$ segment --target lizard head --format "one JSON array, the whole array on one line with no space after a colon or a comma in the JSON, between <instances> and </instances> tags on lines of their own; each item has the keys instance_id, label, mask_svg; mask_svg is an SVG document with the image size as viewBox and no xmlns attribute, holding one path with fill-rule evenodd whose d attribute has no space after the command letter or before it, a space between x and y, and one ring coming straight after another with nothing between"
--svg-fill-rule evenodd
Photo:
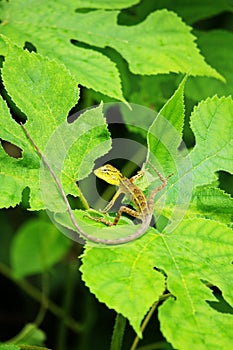
<instances>
[{"instance_id":1,"label":"lizard head","mask_svg":"<svg viewBox=\"0 0 233 350\"><path fill-rule=\"evenodd\" d=\"M123 176L120 171L111 165L110 164L106 164L106 165L100 167L95 170L94 173L96 176L110 184L114 185L119 186L120 182L120 181L123 177Z\"/></svg>"}]
</instances>

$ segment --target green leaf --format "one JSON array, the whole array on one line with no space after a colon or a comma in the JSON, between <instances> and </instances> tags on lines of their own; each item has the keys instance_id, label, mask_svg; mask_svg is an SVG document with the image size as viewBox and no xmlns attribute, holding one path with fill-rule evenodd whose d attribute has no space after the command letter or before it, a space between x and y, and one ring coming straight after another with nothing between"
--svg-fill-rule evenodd
<instances>
[{"instance_id":1,"label":"green leaf","mask_svg":"<svg viewBox=\"0 0 233 350\"><path fill-rule=\"evenodd\" d=\"M207 186L205 186L196 189L195 195L197 202L197 207L202 210L205 211L211 211L209 212L224 214L224 213L228 214L232 214L233 210L233 198L228 194L218 188L215 188Z\"/></svg>"},{"instance_id":2,"label":"green leaf","mask_svg":"<svg viewBox=\"0 0 233 350\"><path fill-rule=\"evenodd\" d=\"M188 73L194 75L209 75L221 79L221 77L216 71L206 64L203 58L200 54L194 42L195 37L190 34L190 28L183 23L177 15L166 10L161 10L150 14L145 21L137 25L128 27L118 27L117 31L119 40L112 44L122 55L129 63L130 70L135 74L153 74L175 72ZM125 44L127 41L127 47Z\"/></svg>"},{"instance_id":3,"label":"green leaf","mask_svg":"<svg viewBox=\"0 0 233 350\"><path fill-rule=\"evenodd\" d=\"M152 228L147 234L136 241L120 247L112 248L91 248L87 246L83 255L82 277L86 284L99 300L128 318L135 331L140 335L139 327L143 317L165 288L164 274L167 276L167 288L175 298L171 297L159 307L159 316L164 335L174 347L185 349L204 349L209 348L213 341L213 330L218 330L218 348L228 349L232 341L231 329L233 324L233 315L219 313L208 305L206 301L217 301L210 290L205 284L206 281L212 283L221 290L226 301L233 305L231 289L232 270L231 266L233 242L231 230L221 224L203 219L194 220L184 220L172 233L160 235ZM154 270L155 266L158 271Z\"/></svg>"},{"instance_id":4,"label":"green leaf","mask_svg":"<svg viewBox=\"0 0 233 350\"><path fill-rule=\"evenodd\" d=\"M78 97L78 89L74 80L63 66L43 58L39 55L22 50L12 44L4 37L3 41L7 44L8 52L2 71L3 82L9 94L16 104L27 116L30 120L28 127L34 137L35 141L42 151L50 135L66 117L69 110L77 101ZM0 125L1 123L0 137L4 140L14 144L24 151L24 159L16 159L8 157L1 149L1 173L3 190L7 196L3 201L2 206L14 206L20 202L22 190L28 185L31 189L31 208L38 209L42 208L39 192L39 160L22 129L11 117L5 103L1 98L0 107L2 111Z\"/></svg>"},{"instance_id":5,"label":"green leaf","mask_svg":"<svg viewBox=\"0 0 233 350\"><path fill-rule=\"evenodd\" d=\"M109 132L106 125L106 121L103 117L103 104L97 107L87 111L80 116L78 120L74 123L73 130L70 126L69 133L75 135L76 138L72 145L69 149L65 162L64 167L64 171L70 179L73 178L73 183L78 179L80 180L86 177L91 171L93 167L93 162L103 154L103 149L105 148L105 153L110 149L111 145L110 133ZM86 131L84 134L83 132L86 127ZM77 134L79 136L77 139Z\"/></svg>"},{"instance_id":6,"label":"green leaf","mask_svg":"<svg viewBox=\"0 0 233 350\"><path fill-rule=\"evenodd\" d=\"M213 348L226 349L230 349L233 339L231 330L233 325L233 316L226 313L218 312L207 303L210 301L217 301L212 292L205 283L209 282L220 289L226 302L233 306L232 289L232 256L233 248L232 231L222 224L203 219L196 219L194 220L184 220L176 229L172 234L162 236L156 242L158 243L154 260L157 267L165 271L168 276L167 284L168 290L175 296L166 301L159 308L159 317L161 324L161 330L168 341L172 344L174 348L185 349L202 349L204 350ZM212 337L216 331L218 337Z\"/></svg>"},{"instance_id":7,"label":"green leaf","mask_svg":"<svg viewBox=\"0 0 233 350\"><path fill-rule=\"evenodd\" d=\"M3 81L9 95L23 113L27 115L28 120L26 126L31 136L42 152L44 151L48 159L55 168L59 179L63 168L63 162L66 158L63 178L65 190L69 193L81 196L75 182L89 174L93 167L93 162L100 156L107 152L110 147L110 139L105 120L102 115L102 105L84 113L73 123L67 123L66 118L69 111L78 100L78 89L76 83L64 66L44 58L37 54L24 51L13 45L4 37L3 43L8 46L8 54L5 60L2 71ZM1 167L0 172L1 180L1 192L5 194L0 199L1 207L14 206L20 202L23 189L28 186L31 190L30 197L30 205L34 211L45 207L39 183L40 160L21 127L11 116L5 102L1 98L0 103L1 116L0 125L0 137L23 150L23 158L17 159L10 157L0 148L0 155ZM54 182L47 175L48 184L43 183L48 190L46 198L52 197L51 201L57 209L64 204ZM47 187L50 183L51 188Z\"/></svg>"},{"instance_id":8,"label":"green leaf","mask_svg":"<svg viewBox=\"0 0 233 350\"><path fill-rule=\"evenodd\" d=\"M136 232L139 226L140 225L133 225L132 220L122 217L122 218L117 226L106 226L101 223L96 222L85 216L89 215L93 217L103 217L109 221L114 220L114 217L109 217L108 215L104 215L92 209L89 212L81 210L74 210L73 214L77 222L81 229L83 229L85 233L87 233L93 237L96 237L104 239L117 239L121 237L125 237ZM72 224L70 217L67 212L61 213L55 213L54 219L58 224L63 226L71 230L74 230L73 222ZM76 233L73 235L67 232L68 236L72 235L73 240L79 240L80 236ZM96 246L96 244L89 241L89 245L93 245Z\"/></svg>"},{"instance_id":9,"label":"green leaf","mask_svg":"<svg viewBox=\"0 0 233 350\"><path fill-rule=\"evenodd\" d=\"M196 214L194 220L181 218L185 215L185 211L179 216L180 205L183 199L187 201L187 210L194 187L213 182L214 172L221 169L230 170L232 165L230 161L232 136L232 100L228 98L218 98L208 99L196 107L191 117L191 125L196 138L196 145L192 151L188 153L179 148L181 142L184 114L183 92L185 79L183 80L177 90L157 117L149 130L149 145L151 161L155 164L153 156L167 172L166 166L174 166L177 172L171 180L166 193L168 199L164 206L172 206L175 225L165 227L162 235L152 228L141 238L122 247L110 248L92 248L88 242L83 258L83 265L81 269L85 283L101 302L105 302L107 306L128 318L135 331L140 335L140 324L145 314L153 303L160 296L154 293L155 289L152 282L159 282L159 291L166 287L161 276L167 276L167 288L176 299L170 298L160 308L160 317L163 333L174 347L185 349L205 349L211 347L213 339L212 335L213 329L219 330L218 348L226 348L230 346L232 339L230 332L225 332L233 326L232 316L218 312L209 305L206 301L212 302L217 300L205 283L210 282L220 289L226 302L232 305L231 285L232 231L224 225L213 220L215 216L210 217L213 221L200 218L200 196L197 202ZM216 205L217 188L205 201L206 205ZM208 166L208 172L198 172L198 168L205 162ZM155 266L162 274L153 278L152 270ZM181 325L180 335L177 340L176 332L178 321ZM132 293L131 273L137 282ZM143 276L147 275L145 271L150 273L149 277L150 281L144 281ZM218 138L222 131L226 130L225 138ZM140 290L141 282L145 284L146 288ZM208 322L211 317L211 327L208 329ZM224 207L228 205L227 198L222 194L226 201ZM154 209L158 211L158 200ZM144 298L148 298L148 302L144 304ZM190 192L188 199L185 190ZM167 129L160 126L168 125Z\"/></svg>"},{"instance_id":10,"label":"green leaf","mask_svg":"<svg viewBox=\"0 0 233 350\"><path fill-rule=\"evenodd\" d=\"M190 159L186 157L187 151L182 143L182 135L184 120L184 114L185 110L184 103L184 87L186 80L186 76L181 82L179 86L171 98L167 102L154 120L148 132L148 153L147 158L161 173L164 177L173 174L169 180L169 184L164 190L155 195L155 215L158 222L160 214L166 215L168 206L170 209L170 213L169 218L171 222L176 222L182 219L189 205L192 195L193 186L192 177L192 165ZM155 180L151 181L149 192L162 184L152 167L148 163L148 169ZM178 148L182 145L182 151Z\"/></svg>"},{"instance_id":11,"label":"green leaf","mask_svg":"<svg viewBox=\"0 0 233 350\"><path fill-rule=\"evenodd\" d=\"M232 226L232 218L233 200L230 195L226 193L218 188L212 187L208 185L206 186L201 186L196 188L194 192L192 200L188 208L184 214L184 218L198 218L202 217L207 219L214 220L227 225ZM166 207L163 211L163 216L170 217L173 209L172 205L166 205Z\"/></svg>"},{"instance_id":12,"label":"green leaf","mask_svg":"<svg viewBox=\"0 0 233 350\"><path fill-rule=\"evenodd\" d=\"M208 184L216 179L215 172L219 170L223 170L228 172L233 173L232 151L233 141L233 102L231 98L219 98L216 96L200 103L194 110L191 116L191 127L195 135L196 140L196 144L189 156L192 162L193 166L194 185L197 186Z\"/></svg>"},{"instance_id":13,"label":"green leaf","mask_svg":"<svg viewBox=\"0 0 233 350\"><path fill-rule=\"evenodd\" d=\"M84 200L83 196L76 182L88 176L93 169L94 161L102 155L106 153L111 147L111 143L110 134L107 128L106 121L103 116L102 105L86 111L72 124L62 123L51 136L44 152L47 160L54 170L59 179L62 173L62 183L65 191L70 194L77 196ZM52 211L66 211L67 209L54 181L47 169L43 167L40 174L41 194L46 208ZM89 207L86 202L86 207Z\"/></svg>"},{"instance_id":14,"label":"green leaf","mask_svg":"<svg viewBox=\"0 0 233 350\"><path fill-rule=\"evenodd\" d=\"M184 78L177 90L158 115L149 130L149 159L152 164L159 165L158 168L164 176L174 173L170 179L167 188L156 194L155 201L155 209L154 211L157 222L164 214L170 221L169 225L171 231L179 222L183 217L204 216L211 217L208 213L207 216L200 208L196 207L189 208L195 187L213 182L214 172L222 169L221 163L215 159L216 155L209 157L202 149L202 142L200 142L199 129L205 134L206 149L211 152L211 149L216 149L215 142L221 146L221 152L224 156L222 163L227 164L226 159L229 159L228 165L231 166L230 157L230 142L232 142L231 109L232 102L231 99L218 99L217 97L211 100L207 100L197 107L191 118L194 122L193 126L197 125L198 120L205 125L209 125L209 128L199 126L194 132L197 137L197 144L191 152L185 151L179 147L181 142L184 114L183 91L185 80ZM146 169L150 171L148 179L150 183L149 192L161 183L149 162ZM217 135L212 134L212 127L219 135L219 131L226 128L228 135L225 136L226 144L224 140L218 140ZM230 217L219 213L219 215L212 215L212 218L220 221L229 222ZM208 169L208 173L201 174L199 169L205 162ZM201 110L201 106L205 106L205 116L203 117ZM221 121L220 116L225 115L225 126ZM217 114L214 118L210 111L212 110ZM104 231L111 233L109 228L104 228ZM195 178L196 173L201 180ZM165 225L158 229L162 231ZM217 107L222 104L220 111ZM229 167L222 170L229 170Z\"/></svg>"},{"instance_id":15,"label":"green leaf","mask_svg":"<svg viewBox=\"0 0 233 350\"><path fill-rule=\"evenodd\" d=\"M191 77L187 83L187 87L186 91L187 95L194 100L200 100L216 94L217 91L218 96L224 96L233 95L233 53L231 49L233 45L233 33L225 30L211 30L213 31L203 32L197 31L198 43L200 47L208 62L216 68L226 80L225 83L221 81L211 78L201 77Z\"/></svg>"},{"instance_id":16,"label":"green leaf","mask_svg":"<svg viewBox=\"0 0 233 350\"><path fill-rule=\"evenodd\" d=\"M40 347L32 345L21 345L20 348L20 350L50 350L52 349L48 349L46 346L46 348L44 347Z\"/></svg>"},{"instance_id":17,"label":"green leaf","mask_svg":"<svg viewBox=\"0 0 233 350\"><path fill-rule=\"evenodd\" d=\"M162 108L157 116L154 120L149 129L148 134L148 142L149 154L151 153L156 156L156 160L162 161L166 160L166 163L168 163L168 169L173 163L172 156L177 149L180 144L182 139L182 135L184 120L184 114L185 110L184 103L184 87L186 80L186 76L181 82L179 86L175 92ZM163 137L163 133L166 135ZM173 151L171 156L171 150Z\"/></svg>"},{"instance_id":18,"label":"green leaf","mask_svg":"<svg viewBox=\"0 0 233 350\"><path fill-rule=\"evenodd\" d=\"M1 208L14 206L20 203L22 194L22 192L27 185L32 189L31 202L34 207L37 207L41 201L38 197L39 189L39 185L38 172L39 162L34 159L31 156L27 159L32 163L27 167L21 160L10 157L6 154L2 147L0 147L0 190L1 188L0 205ZM6 104L1 97L0 100L0 112L1 116L0 123L0 136L3 140L11 142L21 148L24 148L23 143L24 135L23 137L22 131L18 124L12 119ZM32 167L34 161L34 170ZM36 196L32 195L37 192Z\"/></svg>"},{"instance_id":19,"label":"green leaf","mask_svg":"<svg viewBox=\"0 0 233 350\"><path fill-rule=\"evenodd\" d=\"M140 331L140 325L141 321L153 303L163 292L165 288L164 276L153 269L153 254L151 248L151 244L156 236L147 234L146 237L123 246L115 248L94 248L86 247L82 260L83 264L81 268L82 278L86 284L99 300L129 319L130 323L136 332L141 336Z\"/></svg>"},{"instance_id":20,"label":"green leaf","mask_svg":"<svg viewBox=\"0 0 233 350\"><path fill-rule=\"evenodd\" d=\"M228 194L218 188L216 188L209 186L200 186L202 187L197 187L195 192L194 199L191 210L188 210L188 215L201 216L227 224L232 227L233 200L233 198Z\"/></svg>"},{"instance_id":21,"label":"green leaf","mask_svg":"<svg viewBox=\"0 0 233 350\"><path fill-rule=\"evenodd\" d=\"M37 273L41 273L46 270L47 270L56 263L60 261L62 257L66 254L71 245L71 241L64 237L56 228L53 224L37 219L33 219L24 224L18 231L12 243L11 254L12 268L16 277L20 278Z\"/></svg>"},{"instance_id":22,"label":"green leaf","mask_svg":"<svg viewBox=\"0 0 233 350\"><path fill-rule=\"evenodd\" d=\"M1 19L2 21L1 32L23 47L26 42L32 43L38 52L48 57L53 58L65 64L76 78L78 83L82 85L110 96L119 100L124 101L122 93L120 76L116 65L105 55L91 48L86 48L80 47L71 42L74 39L80 41L80 37L79 32L85 31L84 25L88 24L90 27L88 31L96 31L96 24L92 23L91 14L85 14L75 13L77 5L70 1L58 1L52 0L49 4L44 0L39 3L34 0L29 1L20 0L12 3L5 3L1 5ZM33 7L33 13L30 11ZM79 27L79 31L75 29Z\"/></svg>"},{"instance_id":23,"label":"green leaf","mask_svg":"<svg viewBox=\"0 0 233 350\"><path fill-rule=\"evenodd\" d=\"M51 1L49 5L47 1L38 2L34 0L28 1L23 0L2 4L2 33L22 45L26 42L32 43L39 52L51 58L55 58L66 65L82 85L123 101L119 73L114 63L106 56L90 47L80 47L80 42L96 47L104 48L108 46L116 50L127 60L130 70L135 74L153 74L175 72L188 73L194 75L208 75L223 80L220 74L206 63L200 53L194 41L195 37L190 34L190 30L175 13L164 10L153 12L142 22L133 26L125 26L117 24L118 11L110 11L98 10L85 13L75 13L75 6L73 2ZM30 12L32 7L34 11Z\"/></svg>"},{"instance_id":24,"label":"green leaf","mask_svg":"<svg viewBox=\"0 0 233 350\"><path fill-rule=\"evenodd\" d=\"M9 344L0 344L0 350L20 350L20 347L15 345Z\"/></svg>"},{"instance_id":25,"label":"green leaf","mask_svg":"<svg viewBox=\"0 0 233 350\"><path fill-rule=\"evenodd\" d=\"M96 0L86 0L79 3L77 3L77 9L87 8L91 8L98 9L96 8L103 9L108 9L112 10L113 9L117 9L126 8L138 3L140 0Z\"/></svg>"},{"instance_id":26,"label":"green leaf","mask_svg":"<svg viewBox=\"0 0 233 350\"><path fill-rule=\"evenodd\" d=\"M37 347L37 346L41 346L43 345L46 338L46 337L45 333L34 324L30 323L25 325L23 329L12 339L9 341L12 343L20 345L21 344L28 345L32 347L27 349L31 349L33 350L35 348L40 349L42 350L46 348ZM22 349L22 347L19 348Z\"/></svg>"},{"instance_id":27,"label":"green leaf","mask_svg":"<svg viewBox=\"0 0 233 350\"><path fill-rule=\"evenodd\" d=\"M176 109L179 104L175 97L180 89L180 86L177 91L168 103L167 111L171 111L167 114L165 111L163 119L161 111L150 128L149 143L150 158L152 163L158 162L159 166L162 167L162 174L174 173L170 180L170 186L167 187L166 192L159 193L156 197L155 213L166 216L175 223L181 219L185 215L192 198L192 193L196 187L212 183L216 178L215 172L221 170L233 173L232 163L233 121L232 111L233 103L231 98L222 98L214 97L200 103L194 110L191 116L191 127L196 138L196 144L192 151L188 153L183 150L178 148L180 139L179 136L181 130L183 114L181 104L180 111ZM176 129L173 128L172 113L174 107L174 113L177 113L177 119L174 119L176 125L181 125ZM152 182L151 188L155 187L156 182ZM182 100L182 93L178 97Z\"/></svg>"},{"instance_id":28,"label":"green leaf","mask_svg":"<svg viewBox=\"0 0 233 350\"><path fill-rule=\"evenodd\" d=\"M78 100L79 94L79 90L76 82L67 69L62 65L47 59L38 54L32 53L21 49L14 45L6 37L0 37L7 45L8 53L3 66L2 75L5 88L14 101L18 108L26 114L28 118L35 123L34 127L38 127L38 118L46 119L46 127L43 128L43 133L46 135L50 134L56 127L58 123L64 120L70 110Z\"/></svg>"}]
</instances>

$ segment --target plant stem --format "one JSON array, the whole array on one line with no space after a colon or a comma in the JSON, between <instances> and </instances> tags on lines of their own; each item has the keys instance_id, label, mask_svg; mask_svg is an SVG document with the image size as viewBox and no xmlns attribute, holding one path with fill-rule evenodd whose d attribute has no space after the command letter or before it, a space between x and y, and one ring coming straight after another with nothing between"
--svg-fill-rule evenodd
<instances>
[{"instance_id":1,"label":"plant stem","mask_svg":"<svg viewBox=\"0 0 233 350\"><path fill-rule=\"evenodd\" d=\"M6 277L14 282L23 290L34 299L38 301L39 302L41 302L42 296L42 295L41 291L36 288L24 279L20 280L14 277L14 276L10 268L1 262L0 263L0 273L1 273ZM65 317L64 312L64 311L49 299L46 296L43 301L44 303L48 305L48 309L57 317L60 318L64 318L64 321L69 328L75 333L79 333L83 331L83 325L77 322L71 317Z\"/></svg>"},{"instance_id":2,"label":"plant stem","mask_svg":"<svg viewBox=\"0 0 233 350\"><path fill-rule=\"evenodd\" d=\"M43 320L45 316L46 312L48 308L49 298L48 300L49 290L48 273L45 271L44 271L41 276L42 280L42 285L41 300L41 304L40 309L35 321L34 322L37 326L38 327L39 327Z\"/></svg>"},{"instance_id":3,"label":"plant stem","mask_svg":"<svg viewBox=\"0 0 233 350\"><path fill-rule=\"evenodd\" d=\"M20 348L20 350L52 350L50 349L38 346L26 345L21 345Z\"/></svg>"},{"instance_id":4,"label":"plant stem","mask_svg":"<svg viewBox=\"0 0 233 350\"><path fill-rule=\"evenodd\" d=\"M69 315L72 302L73 299L75 282L76 272L77 272L72 263L69 263L67 267L68 271L67 272L67 277L65 281L65 293L64 300L62 308L64 312L64 318L60 318L60 322L58 328L57 344L56 349L58 350L62 350L66 348L67 324L66 326L65 320L68 316Z\"/></svg>"},{"instance_id":5,"label":"plant stem","mask_svg":"<svg viewBox=\"0 0 233 350\"><path fill-rule=\"evenodd\" d=\"M137 350L154 350L159 349L157 350L166 349L164 348L169 349L173 349L167 346L169 345L164 341L159 341L161 342L152 343L138 348Z\"/></svg>"},{"instance_id":6,"label":"plant stem","mask_svg":"<svg viewBox=\"0 0 233 350\"><path fill-rule=\"evenodd\" d=\"M116 318L113 332L111 341L111 345L110 350L119 350L121 349L123 340L124 332L126 324L126 318L120 314L117 314Z\"/></svg>"}]
</instances>

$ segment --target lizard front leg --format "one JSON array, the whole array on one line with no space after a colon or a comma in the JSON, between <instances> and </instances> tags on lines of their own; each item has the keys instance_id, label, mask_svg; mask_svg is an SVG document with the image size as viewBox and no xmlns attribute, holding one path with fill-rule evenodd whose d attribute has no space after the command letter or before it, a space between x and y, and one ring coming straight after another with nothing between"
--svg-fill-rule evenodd
<instances>
[{"instance_id":1,"label":"lizard front leg","mask_svg":"<svg viewBox=\"0 0 233 350\"><path fill-rule=\"evenodd\" d=\"M103 210L100 210L100 212L105 213L107 213L111 207L112 207L119 196L122 192L122 191L118 189L118 191L116 192L111 200Z\"/></svg>"},{"instance_id":2,"label":"lizard front leg","mask_svg":"<svg viewBox=\"0 0 233 350\"><path fill-rule=\"evenodd\" d=\"M109 209L113 206L116 200L122 192L119 188L117 192L116 192L111 200L103 210L98 210L102 213L107 213ZM110 226L117 225L112 222L107 220L104 218L98 218L87 215L84 215L87 217L92 220L96 221L97 222L101 222L108 226ZM119 220L118 218L117 223Z\"/></svg>"},{"instance_id":3,"label":"lizard front leg","mask_svg":"<svg viewBox=\"0 0 233 350\"><path fill-rule=\"evenodd\" d=\"M138 171L136 175L135 175L129 179L131 183L132 181L132 184L135 180L140 178L144 175L144 171L143 170L139 170L141 171Z\"/></svg>"}]
</instances>

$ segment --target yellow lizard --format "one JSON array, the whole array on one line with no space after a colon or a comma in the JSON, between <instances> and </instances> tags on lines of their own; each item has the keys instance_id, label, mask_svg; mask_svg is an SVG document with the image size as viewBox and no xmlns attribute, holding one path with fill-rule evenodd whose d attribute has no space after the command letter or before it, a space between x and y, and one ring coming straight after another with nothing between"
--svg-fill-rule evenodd
<instances>
[{"instance_id":1,"label":"yellow lizard","mask_svg":"<svg viewBox=\"0 0 233 350\"><path fill-rule=\"evenodd\" d=\"M63 189L62 185L47 160L33 140L25 126L21 122L21 125L26 135L33 145L36 151L51 174L56 184L67 207L68 212L72 222L78 233L79 233L85 238L93 242L102 244L111 245L123 244L132 241L141 236L146 232L150 224L153 215L154 203L154 198L155 194L162 190L167 184L167 180L172 174L165 178L154 168L155 171L162 182L163 183L151 192L148 201L143 192L134 184L134 180L144 174L141 172L129 179L122 175L119 170L108 164L99 168L94 171L95 175L109 183L118 186L118 190L104 210L103 212L107 212L112 206L119 195L123 193L129 197L135 206L136 210L131 209L124 206L121 206L113 222L109 222L103 218L96 218L90 217L91 219L105 224L111 226L117 224L122 213L125 212L132 216L136 217L142 221L140 228L134 233L128 236L114 239L104 239L93 236L83 231L83 230L77 223L75 219L71 208L65 193Z\"/></svg>"},{"instance_id":2,"label":"yellow lizard","mask_svg":"<svg viewBox=\"0 0 233 350\"><path fill-rule=\"evenodd\" d=\"M105 240L105 244L119 244L126 243L139 237L147 230L150 224L153 214L154 204L154 200L155 194L162 190L167 184L167 180L172 174L165 178L162 175L157 169L152 166L157 174L159 178L163 183L151 192L148 201L140 188L133 182L144 174L141 170L134 176L129 179L123 175L120 171L111 165L107 164L102 166L94 171L94 174L98 177L110 184L118 186L118 189L112 199L101 213L106 213L113 205L116 200L122 193L128 196L131 200L134 205L136 210L123 206L120 207L113 222L107 220L103 218L97 218L89 216L89 218L98 222L101 222L109 226L113 226L117 224L123 212L141 220L142 224L138 231L126 237L122 237L122 238Z\"/></svg>"}]
</instances>

